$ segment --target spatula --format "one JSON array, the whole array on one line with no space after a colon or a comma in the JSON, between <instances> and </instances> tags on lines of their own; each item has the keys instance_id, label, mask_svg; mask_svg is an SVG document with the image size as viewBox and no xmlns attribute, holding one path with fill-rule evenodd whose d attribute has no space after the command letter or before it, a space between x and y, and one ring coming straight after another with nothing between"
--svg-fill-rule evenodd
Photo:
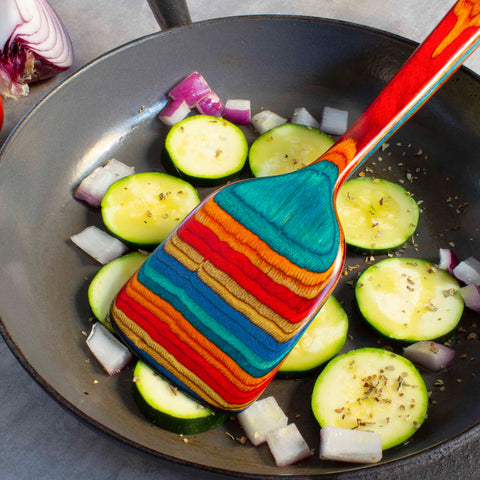
<instances>
[{"instance_id":1,"label":"spatula","mask_svg":"<svg viewBox=\"0 0 480 480\"><path fill-rule=\"evenodd\" d=\"M344 239L335 211L335 200L338 189L352 171L412 115L461 64L478 45L480 34L480 0L459 0L363 114L329 151L308 167L286 175L240 181L221 188L208 198L154 251L141 268L125 285L112 304L111 321L123 339L139 356L176 385L211 406L228 411L238 411L245 408L260 395L274 376L279 366L334 288L342 271L345 255Z\"/></svg>"}]
</instances>

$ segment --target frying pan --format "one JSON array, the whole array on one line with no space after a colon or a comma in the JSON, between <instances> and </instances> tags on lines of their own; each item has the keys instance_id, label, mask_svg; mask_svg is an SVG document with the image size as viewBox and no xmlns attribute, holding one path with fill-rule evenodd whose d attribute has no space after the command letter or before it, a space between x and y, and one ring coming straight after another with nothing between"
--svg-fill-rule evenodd
<instances>
[{"instance_id":1,"label":"frying pan","mask_svg":"<svg viewBox=\"0 0 480 480\"><path fill-rule=\"evenodd\" d=\"M339 22L304 17L258 16L209 21L172 29L129 44L96 60L55 89L30 112L5 145L0 155L0 199L1 237L0 308L2 334L17 358L32 376L67 408L100 429L139 448L173 460L230 475L317 476L356 471L355 478L367 477L369 470L361 466L319 462L317 458L279 471L266 449L254 449L231 440L221 429L193 437L186 445L174 435L151 427L139 413L131 398L131 370L109 379L94 362L84 363L90 357L81 332L89 329L90 314L86 298L87 282L100 268L70 245L69 236L92 224L101 225L98 213L72 200L72 191L84 175L111 157L136 165L137 170L161 169L160 156L165 132L155 117L169 88L195 68L202 72L221 97L250 98L255 109L267 108L287 116L296 106L306 106L318 117L324 105L347 109L354 120L414 50L414 44L384 33ZM367 166L378 176L404 183L420 202L424 211L415 242L403 253L436 261L439 248L453 244L460 259L476 253L479 247L480 169L476 157L479 145L479 78L463 68L395 135L387 149L373 156ZM451 343L458 352L455 364L446 372L423 375L436 403L430 407L429 419L407 444L385 452L383 464L371 468L377 473L413 467L443 443L453 449L478 431L480 383L478 377L478 340L469 334L476 332L475 315L467 311ZM295 421L313 449L318 447L318 428L308 408L313 377L296 381L275 381L266 393L275 395L291 418L301 414ZM343 301L350 317L350 336L344 350L362 346L389 345L366 329L354 307L351 277L347 275L334 294ZM347 264L364 268L366 258L350 253ZM234 421L225 426L234 436L241 435ZM444 391L433 385L438 378L444 382Z\"/></svg>"}]
</instances>

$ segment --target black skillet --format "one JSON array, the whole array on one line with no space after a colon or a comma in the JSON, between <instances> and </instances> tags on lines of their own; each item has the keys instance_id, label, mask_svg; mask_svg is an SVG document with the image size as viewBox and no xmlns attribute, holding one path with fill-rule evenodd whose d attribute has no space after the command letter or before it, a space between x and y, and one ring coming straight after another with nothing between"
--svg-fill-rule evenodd
<instances>
[{"instance_id":1,"label":"black skillet","mask_svg":"<svg viewBox=\"0 0 480 480\"><path fill-rule=\"evenodd\" d=\"M102 430L134 446L181 463L233 475L274 476L291 475L307 477L340 473L347 478L389 475L398 471L411 472L443 451L453 451L468 439L477 438L480 409L479 347L475 322L480 318L467 311L451 342L458 354L451 369L435 374L425 372L426 385L433 391L428 420L408 443L385 452L382 464L364 470L363 466L321 462L317 457L285 469L276 468L267 449L242 445L225 434L242 435L235 422L183 442L177 436L151 426L140 414L131 398L131 369L109 379L95 362L84 363L90 356L81 332L90 329L86 279L91 279L100 267L76 249L67 238L90 224L101 225L99 214L74 201L71 192L85 174L112 157L137 166L137 171L161 169L160 156L165 131L155 117L169 88L194 69L200 70L221 97L250 98L255 112L265 107L288 117L295 106L305 106L318 117L324 105L347 109L354 120L413 52L414 44L394 36L349 24L309 17L253 16L208 21L172 29L131 43L96 60L55 89L31 111L9 139L0 154L0 203L1 235L0 307L2 336L30 374L63 405ZM453 246L460 259L478 253L480 242L480 166L477 156L480 146L480 81L474 74L463 68L391 139L389 148L372 156L366 167L376 175L405 184L420 202L424 211L415 241L402 254L437 261L439 247ZM308 406L314 377L298 380L276 380L265 393L275 395L284 409L297 424L312 448L318 449L319 431ZM344 301L350 318L350 335L344 350L362 346L389 346L365 327L354 307L350 274L339 285L334 296ZM347 264L365 266L365 258L351 253ZM176 21L190 21L185 9ZM433 385L440 378L445 389ZM250 140L254 135L246 128Z\"/></svg>"}]
</instances>

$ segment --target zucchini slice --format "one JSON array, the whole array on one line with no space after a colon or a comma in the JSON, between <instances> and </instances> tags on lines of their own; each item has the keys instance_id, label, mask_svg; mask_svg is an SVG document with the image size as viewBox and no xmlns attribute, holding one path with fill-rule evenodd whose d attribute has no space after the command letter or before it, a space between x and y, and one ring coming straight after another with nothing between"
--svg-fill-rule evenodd
<instances>
[{"instance_id":1,"label":"zucchini slice","mask_svg":"<svg viewBox=\"0 0 480 480\"><path fill-rule=\"evenodd\" d=\"M246 161L248 153L248 146L246 138L241 129L225 119L206 115L195 115L177 123L167 134L165 145L165 149L168 159L180 174L192 181L223 181L237 175L242 169Z\"/></svg>"},{"instance_id":2,"label":"zucchini slice","mask_svg":"<svg viewBox=\"0 0 480 480\"><path fill-rule=\"evenodd\" d=\"M179 434L194 434L207 431L223 423L227 417L225 413L214 411L204 406L182 392L164 379L145 363L139 360L134 370L134 398L143 414L154 424L168 431Z\"/></svg>"},{"instance_id":3,"label":"zucchini slice","mask_svg":"<svg viewBox=\"0 0 480 480\"><path fill-rule=\"evenodd\" d=\"M355 289L355 295L360 311L368 323L383 335L391 339L413 342L440 338L452 331L458 324L463 313L464 303L459 291L460 286L457 280L447 272L424 260L409 258L387 258L368 268L358 279Z\"/></svg>"},{"instance_id":4,"label":"zucchini slice","mask_svg":"<svg viewBox=\"0 0 480 480\"><path fill-rule=\"evenodd\" d=\"M295 346L287 356L280 368L277 376L282 377L301 377L329 360L341 350L345 343L348 329L348 318L345 311L337 300L331 295L314 318Z\"/></svg>"},{"instance_id":5,"label":"zucchini slice","mask_svg":"<svg viewBox=\"0 0 480 480\"><path fill-rule=\"evenodd\" d=\"M131 175L115 182L107 191L101 203L101 212L104 223L111 233L128 243L145 247L155 246L163 241L171 232L199 203L199 196L194 187L182 179L160 172L149 172Z\"/></svg>"},{"instance_id":6,"label":"zucchini slice","mask_svg":"<svg viewBox=\"0 0 480 480\"><path fill-rule=\"evenodd\" d=\"M346 243L350 246L363 252L372 253L384 253L396 250L407 242L415 232L419 221L419 209L417 203L405 189L399 185L379 178L359 177L344 183L340 188L336 202L336 207L340 223L343 229Z\"/></svg>"},{"instance_id":7,"label":"zucchini slice","mask_svg":"<svg viewBox=\"0 0 480 480\"><path fill-rule=\"evenodd\" d=\"M381 434L383 451L402 443L415 433L426 418L428 403L428 393L422 377L412 363L403 357L385 350L373 348L363 348L335 357L322 372L317 379L312 394L312 410L321 427L330 426L376 432Z\"/></svg>"},{"instance_id":8,"label":"zucchini slice","mask_svg":"<svg viewBox=\"0 0 480 480\"><path fill-rule=\"evenodd\" d=\"M317 159L334 144L333 139L319 130L301 125L287 123L274 128L266 132L256 139L251 146L249 153L249 164L254 177L260 177L284 174L303 168Z\"/></svg>"},{"instance_id":9,"label":"zucchini slice","mask_svg":"<svg viewBox=\"0 0 480 480\"><path fill-rule=\"evenodd\" d=\"M88 298L91 309L96 318L112 331L114 330L108 319L111 304L115 296L132 275L137 271L144 262L148 256L139 252L132 252L108 263L100 269L90 283L88 290Z\"/></svg>"}]
</instances>

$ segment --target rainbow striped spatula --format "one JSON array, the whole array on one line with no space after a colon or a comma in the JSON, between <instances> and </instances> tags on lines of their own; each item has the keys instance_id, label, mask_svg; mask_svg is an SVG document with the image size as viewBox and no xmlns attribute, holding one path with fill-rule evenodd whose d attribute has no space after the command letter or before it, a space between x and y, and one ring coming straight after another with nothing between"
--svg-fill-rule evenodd
<instances>
[{"instance_id":1,"label":"rainbow striped spatula","mask_svg":"<svg viewBox=\"0 0 480 480\"><path fill-rule=\"evenodd\" d=\"M152 254L116 297L111 307L111 321L127 344L143 359L175 384L213 407L228 411L238 411L245 408L259 396L274 376L280 364L334 288L341 273L345 255L344 239L335 212L336 192L349 174L427 100L432 93L454 72L477 46L480 34L480 0L459 0L353 126L320 158L308 167L286 175L246 180L225 186L204 201Z\"/></svg>"}]
</instances>

